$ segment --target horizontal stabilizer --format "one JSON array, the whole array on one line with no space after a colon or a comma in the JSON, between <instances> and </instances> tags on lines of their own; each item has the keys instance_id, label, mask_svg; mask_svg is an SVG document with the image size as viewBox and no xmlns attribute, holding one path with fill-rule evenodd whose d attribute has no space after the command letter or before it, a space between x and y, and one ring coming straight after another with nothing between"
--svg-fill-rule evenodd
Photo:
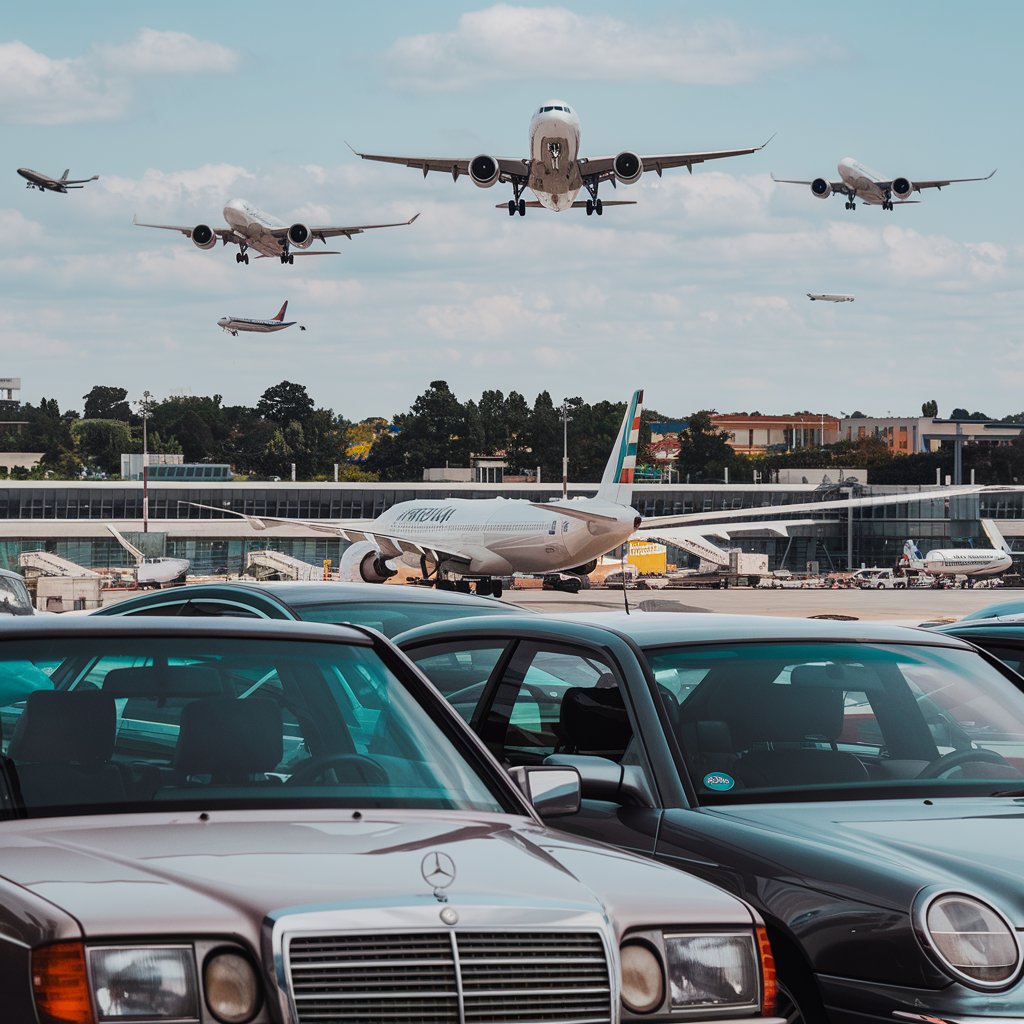
<instances>
[{"instance_id":1,"label":"horizontal stabilizer","mask_svg":"<svg viewBox=\"0 0 1024 1024\"><path fill-rule=\"evenodd\" d=\"M302 252L293 252L288 255L292 256L317 256L324 255L341 254L340 251L322 250L314 250L316 251ZM268 258L279 259L279 256L269 256L261 254L256 257L258 259Z\"/></svg>"},{"instance_id":2,"label":"horizontal stabilizer","mask_svg":"<svg viewBox=\"0 0 1024 1024\"><path fill-rule=\"evenodd\" d=\"M552 503L530 502L531 506L546 512L555 512L559 514L589 522L617 522L617 517L590 512L580 509L572 508L560 503Z\"/></svg>"}]
</instances>

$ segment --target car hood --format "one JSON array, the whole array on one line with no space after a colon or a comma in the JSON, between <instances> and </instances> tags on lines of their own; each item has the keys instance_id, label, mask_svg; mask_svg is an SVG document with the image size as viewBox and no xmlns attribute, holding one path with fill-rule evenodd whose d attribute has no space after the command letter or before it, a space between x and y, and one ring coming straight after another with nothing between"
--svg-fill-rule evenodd
<instances>
[{"instance_id":1,"label":"car hood","mask_svg":"<svg viewBox=\"0 0 1024 1024\"><path fill-rule=\"evenodd\" d=\"M709 884L620 851L553 832L527 819L502 815L464 816L382 811L290 814L236 811L192 816L155 814L5 823L0 836L0 874L71 914L90 936L211 932L240 935L257 944L260 925L270 913L339 907L437 907L439 900L424 875L440 852L448 857L456 876L443 892L450 905L520 909L524 903L613 918L620 932L636 921L665 922L667 907L675 913L676 923L707 922L750 925L751 913L744 903Z\"/></svg>"},{"instance_id":2,"label":"car hood","mask_svg":"<svg viewBox=\"0 0 1024 1024\"><path fill-rule=\"evenodd\" d=\"M1005 798L956 799L929 799L720 806L708 810L716 818L759 830L787 872L802 877L815 887L825 881L833 891L848 889L851 895L891 896L895 906L904 908L918 890L931 885L954 886L993 899L1012 917L1018 927L1024 927L1024 896L1020 884L1020 848L1024 827L1024 799Z\"/></svg>"}]
</instances>

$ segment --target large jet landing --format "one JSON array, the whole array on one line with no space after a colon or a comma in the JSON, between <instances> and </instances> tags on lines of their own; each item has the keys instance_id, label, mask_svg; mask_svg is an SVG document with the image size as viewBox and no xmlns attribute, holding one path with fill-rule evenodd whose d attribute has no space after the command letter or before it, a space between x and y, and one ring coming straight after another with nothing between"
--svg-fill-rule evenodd
<instances>
[{"instance_id":1,"label":"large jet landing","mask_svg":"<svg viewBox=\"0 0 1024 1024\"><path fill-rule=\"evenodd\" d=\"M614 184L630 185L639 181L644 172L653 171L660 176L664 170L685 166L692 174L693 166L707 161L755 153L768 144L740 149L668 154L642 155L626 149L613 156L589 157L581 156L581 129L579 117L569 104L560 99L543 102L536 110L529 124L527 157L509 158L480 154L472 158L448 157L395 156L354 152L363 159L401 164L421 170L424 176L432 171L450 174L455 181L461 176L469 177L479 188L489 188L500 182L512 185L513 197L506 203L509 215L525 215L527 208L541 207L557 212L569 209L585 209L588 215L602 215L605 206L634 204L632 200L602 200L598 193L600 183L610 181ZM576 197L585 188L590 198L579 202ZM527 187L535 197L535 202L522 197Z\"/></svg>"}]
</instances>

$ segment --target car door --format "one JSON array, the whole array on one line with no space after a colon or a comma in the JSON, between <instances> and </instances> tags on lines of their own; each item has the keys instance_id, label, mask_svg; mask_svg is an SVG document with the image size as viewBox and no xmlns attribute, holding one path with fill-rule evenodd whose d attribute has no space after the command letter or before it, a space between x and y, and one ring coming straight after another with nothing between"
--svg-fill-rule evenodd
<instances>
[{"instance_id":1,"label":"car door","mask_svg":"<svg viewBox=\"0 0 1024 1024\"><path fill-rule=\"evenodd\" d=\"M604 651L547 638L520 639L507 637L432 644L406 652L507 768L548 763L576 764L584 773L582 808L577 814L558 819L558 828L645 854L653 853L660 814L648 753L634 724L634 714L619 665ZM625 781L622 791L630 794L623 803L605 790L596 796L586 779L603 774L606 778L620 775Z\"/></svg>"}]
</instances>

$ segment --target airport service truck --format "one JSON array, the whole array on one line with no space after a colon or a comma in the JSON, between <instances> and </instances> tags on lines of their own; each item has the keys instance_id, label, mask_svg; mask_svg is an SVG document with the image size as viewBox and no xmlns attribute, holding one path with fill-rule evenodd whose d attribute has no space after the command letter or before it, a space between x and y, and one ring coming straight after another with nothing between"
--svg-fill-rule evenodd
<instances>
[{"instance_id":1,"label":"airport service truck","mask_svg":"<svg viewBox=\"0 0 1024 1024\"><path fill-rule=\"evenodd\" d=\"M852 584L863 589L907 589L907 578L896 574L892 569L876 568L863 568L856 571L850 579Z\"/></svg>"}]
</instances>

